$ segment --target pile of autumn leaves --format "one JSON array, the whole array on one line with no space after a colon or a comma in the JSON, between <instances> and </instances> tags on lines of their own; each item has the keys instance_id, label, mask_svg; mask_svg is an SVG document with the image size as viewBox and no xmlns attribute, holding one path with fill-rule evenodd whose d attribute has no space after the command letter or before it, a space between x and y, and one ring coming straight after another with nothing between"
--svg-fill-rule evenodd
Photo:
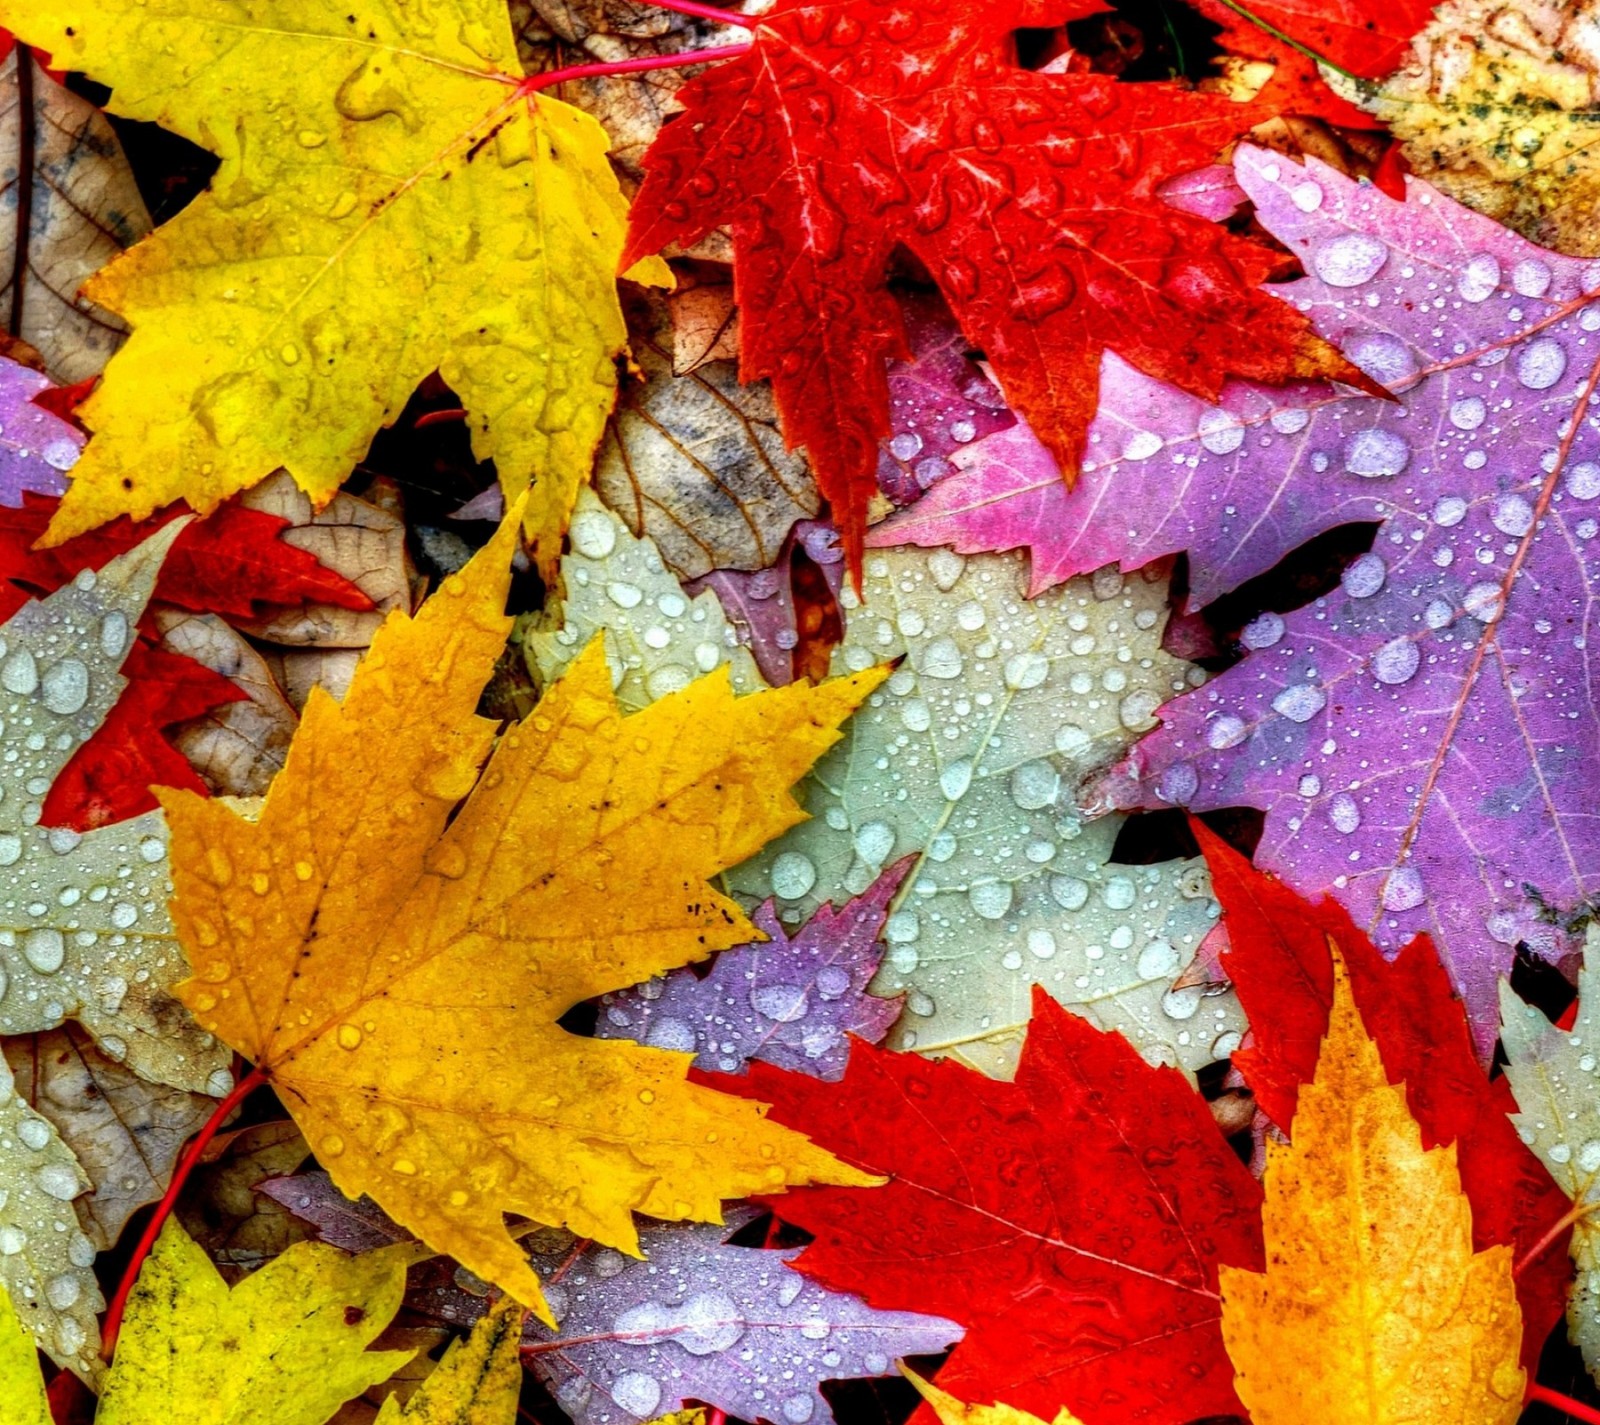
<instances>
[{"instance_id":1,"label":"pile of autumn leaves","mask_svg":"<svg viewBox=\"0 0 1600 1425\"><path fill-rule=\"evenodd\" d=\"M562 1028L573 1007L758 938L717 879L803 819L791 793L892 669L738 695L727 666L626 714L599 638L579 653L526 717L506 727L476 711L512 628L504 609L519 540L554 587L567 527L613 404L626 333L614 278L670 285L659 251L729 226L740 280L742 375L771 378L790 444L803 444L857 564L888 411L885 365L905 344L884 272L897 243L917 255L1061 469L1076 471L1108 349L1206 400L1228 380L1334 379L1379 389L1263 284L1280 266L1269 249L1151 197L1299 93L1312 112L1349 120L1294 52L1274 48L1279 87L1257 100L1021 70L1005 62L1016 27L1088 17L1096 5L777 8L760 33L766 61L709 68L654 146L632 222L594 119L524 87L505 14L492 0L359 8L236 0L0 0L0 19L30 44L110 85L117 112L162 123L222 159L210 193L94 278L86 292L134 329L77 415L92 436L42 540L46 546L183 501L202 514L281 468L324 503L433 370L460 396L477 455L495 460L509 510L493 540L417 609L390 615L339 698L316 688L267 795L248 804L168 787L158 813L61 838L40 800L117 703L130 635L188 528L117 541L6 625L0 667L18 759L4 770L8 865L72 857L92 887L50 886L81 920L19 937L34 999L71 982L52 1017L91 1020L107 993L79 950L175 937L188 964L133 998L146 1037L119 1050L173 1082L215 1088L230 1049L274 1090L340 1191L373 1201L415 1239L355 1256L299 1244L234 1287L170 1220L134 1284L109 1368L96 1364L79 1317L95 1314L66 1268L0 1304L0 1425L50 1418L33 1339L101 1387L100 1423L261 1418L315 1425L409 1359L371 1346L401 1307L408 1267L442 1252L503 1295L409 1399L386 1401L378 1420L508 1422L517 1407L522 1307L556 1325L509 1214L636 1253L637 1220L718 1222L725 1199L756 1199L813 1236L797 1269L878 1309L941 1313L967 1333L925 1396L944 1421L1172 1422L1247 1409L1253 1421L1513 1421L1569 1290L1568 1233L1585 1225L1600 1156L1587 1051L1600 984L1565 1029L1508 999L1505 1077L1485 1075L1444 971L1425 941L1386 961L1342 911L1300 903L1200 828L1230 942L1220 961L1253 1025L1232 1063L1274 1127L1258 1183L1189 1081L1039 993L1014 1083L858 1042L838 1083L757 1065L736 1079L690 1072L688 1055ZM84 1269L61 1206L82 1184L59 1154L28 1181L49 1252ZM1425 15L1390 6L1395 43L1379 57L1333 29L1311 34L1331 57L1383 74ZM1547 193L1499 216L1542 234L1566 201ZM1065 244L1058 218L1088 177L1099 198ZM0 1126L30 1148L43 1130L18 1099ZM772 135L791 106L808 120L787 160ZM1576 1335L1594 1330L1587 1274L1572 1307ZM163 1038L168 990L193 1018ZM302 568L306 595L348 596ZM171 922L154 878L171 865Z\"/></svg>"}]
</instances>

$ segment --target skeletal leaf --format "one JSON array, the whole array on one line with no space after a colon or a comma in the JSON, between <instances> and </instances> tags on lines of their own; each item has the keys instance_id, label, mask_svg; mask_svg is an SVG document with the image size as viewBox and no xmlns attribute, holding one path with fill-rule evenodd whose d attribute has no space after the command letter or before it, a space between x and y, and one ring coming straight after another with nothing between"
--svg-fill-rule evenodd
<instances>
[{"instance_id":1,"label":"skeletal leaf","mask_svg":"<svg viewBox=\"0 0 1600 1425\"><path fill-rule=\"evenodd\" d=\"M76 1200L81 1225L97 1251L113 1247L132 1213L162 1196L184 1144L216 1107L212 1097L145 1081L98 1049L81 1030L71 1024L33 1035L4 1039L3 1050L15 1078L17 1093L51 1123L86 1175L94 1191Z\"/></svg>"},{"instance_id":2,"label":"skeletal leaf","mask_svg":"<svg viewBox=\"0 0 1600 1425\"><path fill-rule=\"evenodd\" d=\"M1160 649L1168 583L1158 566L1126 579L1111 568L1025 601L1021 558L899 550L869 552L862 603L845 589L846 636L832 659L836 673L899 657L901 664L803 786L810 819L728 876L735 891L753 899L776 898L780 920L796 924L826 900L862 893L885 865L908 854L919 858L896 898L885 930L890 952L872 987L877 994L906 993L907 1010L889 1037L895 1047L957 1056L991 1074L1014 1068L1035 982L1100 1026L1119 1029L1154 1060L1194 1069L1229 1052L1243 1026L1232 998L1179 982L1215 913L1203 867L1198 861L1139 866L1108 865L1120 818L1086 819L1073 804L1081 781L1153 724L1155 707L1190 684L1187 667Z\"/></svg>"},{"instance_id":3,"label":"skeletal leaf","mask_svg":"<svg viewBox=\"0 0 1600 1425\"><path fill-rule=\"evenodd\" d=\"M24 605L0 630L0 716L5 757L0 762L0 900L8 904L12 928L0 930L0 1034L19 1034L54 1028L68 1018L81 1022L104 1052L144 1077L196 1092L224 1093L231 1084L226 1051L193 1023L170 990L188 971L168 918L167 831L158 811L80 834L38 825L40 807L54 777L101 723L127 684L117 671L132 645L133 627L148 599L165 553L185 525L171 522L143 544L41 600Z\"/></svg>"},{"instance_id":4,"label":"skeletal leaf","mask_svg":"<svg viewBox=\"0 0 1600 1425\"><path fill-rule=\"evenodd\" d=\"M1263 1211L1266 1271L1222 1266L1223 1337L1237 1372L1236 1386L1256 1425L1292 1425L1305 1419L1308 1401L1327 1425L1509 1425L1521 1415L1525 1378L1518 1361L1522 1324L1511 1271L1512 1251L1505 1244L1473 1253L1470 1204L1461 1189L1454 1144L1426 1149L1401 1085L1393 1085L1355 1006L1343 960L1335 952L1333 1006L1314 1081L1301 1086L1289 1145L1269 1145Z\"/></svg>"},{"instance_id":5,"label":"skeletal leaf","mask_svg":"<svg viewBox=\"0 0 1600 1425\"><path fill-rule=\"evenodd\" d=\"M1578 1272L1568 1302L1568 1329L1592 1375L1600 1381L1600 1223L1593 1214L1600 1209L1600 1083L1596 1077L1596 1046L1600 1044L1600 929L1592 924L1588 933L1576 1019L1570 1030L1556 1029L1539 1009L1521 1001L1506 982L1501 986L1502 1039L1508 1062L1505 1070L1521 1112L1512 1115L1518 1131L1576 1206L1570 1251Z\"/></svg>"},{"instance_id":6,"label":"skeletal leaf","mask_svg":"<svg viewBox=\"0 0 1600 1425\"><path fill-rule=\"evenodd\" d=\"M93 1270L96 1248L80 1228L72 1202L90 1188L90 1182L50 1121L35 1111L18 1095L10 1069L0 1059L0 1284L32 1338L56 1363L92 1379L98 1368L99 1329L96 1314L104 1305Z\"/></svg>"},{"instance_id":7,"label":"skeletal leaf","mask_svg":"<svg viewBox=\"0 0 1600 1425\"><path fill-rule=\"evenodd\" d=\"M0 218L0 272L7 274L0 296L0 324L37 350L54 379L69 384L97 375L122 342L125 326L116 318L79 295L79 289L92 274L150 231L151 220L115 133L101 110L48 75L28 51L17 45L0 65L0 175L5 179L5 217ZM9 216L20 201L16 186L24 172L31 175L26 229Z\"/></svg>"},{"instance_id":8,"label":"skeletal leaf","mask_svg":"<svg viewBox=\"0 0 1600 1425\"><path fill-rule=\"evenodd\" d=\"M322 1425L344 1401L393 1373L412 1353L366 1350L397 1311L404 1291L407 1247L393 1248L352 1258L320 1244L298 1244L230 1290L204 1252L170 1219L134 1285L95 1425L214 1425L219 1420L255 1425Z\"/></svg>"},{"instance_id":9,"label":"skeletal leaf","mask_svg":"<svg viewBox=\"0 0 1600 1425\"><path fill-rule=\"evenodd\" d=\"M542 618L523 634L524 647L539 680L553 682L603 631L607 663L619 705L631 712L689 685L695 678L726 665L735 690L744 693L766 686L749 652L739 644L714 593L708 591L689 599L665 564L654 540L632 536L621 519L588 490L580 491L570 529L570 549L562 558L561 573L566 592L557 626L546 629Z\"/></svg>"}]
</instances>

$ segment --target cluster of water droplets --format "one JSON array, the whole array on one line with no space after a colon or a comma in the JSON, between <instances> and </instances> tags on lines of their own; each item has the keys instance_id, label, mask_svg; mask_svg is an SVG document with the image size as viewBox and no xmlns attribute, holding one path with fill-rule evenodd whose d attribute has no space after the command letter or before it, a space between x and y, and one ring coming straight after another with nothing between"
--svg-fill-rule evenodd
<instances>
[{"instance_id":1,"label":"cluster of water droplets","mask_svg":"<svg viewBox=\"0 0 1600 1425\"><path fill-rule=\"evenodd\" d=\"M835 672L853 671L901 656L904 661L847 726L845 737L802 786L811 818L728 876L739 894L774 898L781 921L797 925L826 897L864 892L886 865L907 854L918 858L885 924L888 953L873 990L906 995L906 1012L890 1036L895 1047L954 1053L991 1073L1014 1067L1034 983L1133 1039L1153 1060L1195 1067L1228 1050L1239 1025L1231 999L1176 984L1216 911L1204 875L1183 862L1134 867L1107 865L1120 818L1087 819L1074 798L1088 770L1113 759L1146 728L1161 702L1204 678L1159 649L1167 585L1159 569L1126 578L1110 568L1029 601L1020 594L1021 558L900 550L868 553L863 603L845 589L846 636L834 657Z\"/></svg>"},{"instance_id":2,"label":"cluster of water droplets","mask_svg":"<svg viewBox=\"0 0 1600 1425\"><path fill-rule=\"evenodd\" d=\"M900 1356L943 1350L961 1336L960 1327L936 1317L873 1310L855 1297L828 1291L788 1268L796 1252L724 1245L727 1237L758 1214L753 1208L733 1207L727 1224L644 1224L641 1229L642 1262L608 1248L589 1246L576 1253L571 1233L544 1228L531 1239L532 1257L560 1331L554 1333L530 1318L524 1332L524 1356L577 1425L629 1425L676 1409L685 1398L710 1402L738 1417L784 1425L826 1425L833 1417L817 1385L823 1380L891 1374ZM468 1325L483 1312L484 1283L459 1270L453 1280L436 1288L432 1308L445 1319Z\"/></svg>"},{"instance_id":3,"label":"cluster of water droplets","mask_svg":"<svg viewBox=\"0 0 1600 1425\"><path fill-rule=\"evenodd\" d=\"M46 376L11 362L0 369L0 502L13 506L21 505L24 491L57 496L66 490L66 475L76 463L85 437L62 419L32 402L32 398L51 386Z\"/></svg>"},{"instance_id":4,"label":"cluster of water droplets","mask_svg":"<svg viewBox=\"0 0 1600 1425\"><path fill-rule=\"evenodd\" d=\"M630 1038L655 1047L695 1053L700 1068L735 1073L751 1058L832 1080L842 1075L849 1056L849 1035L877 1043L901 1011L897 1002L865 994L882 956L878 941L890 898L902 880L891 868L864 895L835 910L825 906L792 939L768 903L757 909L752 920L768 940L726 950L718 954L703 979L687 966L636 988L604 996L597 1031L599 1038Z\"/></svg>"},{"instance_id":5,"label":"cluster of water droplets","mask_svg":"<svg viewBox=\"0 0 1600 1425\"><path fill-rule=\"evenodd\" d=\"M125 684L118 671L132 644L134 624L154 582L161 556L178 531L170 528L97 574L89 569L45 601L27 604L0 631L0 1032L16 1034L54 1028L68 1018L80 1020L111 1059L125 1060L142 1075L199 1091L224 1092L231 1086L226 1052L177 1013L168 988L188 974L167 913L169 890L165 825L156 812L84 834L40 825L43 803L57 774L97 729Z\"/></svg>"},{"instance_id":6,"label":"cluster of water droplets","mask_svg":"<svg viewBox=\"0 0 1600 1425\"><path fill-rule=\"evenodd\" d=\"M687 596L650 539L636 538L591 490L581 490L570 527L570 551L561 562L567 597L562 602L562 625L554 631L527 633L523 644L541 682L555 679L594 638L604 633L606 654L618 700L625 711L636 711L726 664L736 691L750 692L764 685L748 652L740 644L714 593Z\"/></svg>"},{"instance_id":7,"label":"cluster of water droplets","mask_svg":"<svg viewBox=\"0 0 1600 1425\"><path fill-rule=\"evenodd\" d=\"M1170 710L1169 722L1139 753L1156 803L1266 806L1270 815L1264 849L1306 886L1331 886L1360 917L1379 914L1382 942L1396 946L1420 928L1439 933L1458 970L1477 948L1518 943L1552 953L1558 937L1525 900L1524 886L1544 886L1559 904L1597 889L1569 879L1566 850L1594 841L1576 770L1598 750L1583 677L1600 510L1600 416L1580 399L1600 353L1600 301L1583 303L1600 270L1532 247L1423 192L1402 224L1382 196L1327 177L1314 204L1301 169L1253 158L1262 177L1240 169L1270 224L1304 255L1309 276L1289 292L1371 374L1404 395L1402 404L1347 398L1326 404L1274 448L1261 441L1248 466L1262 486L1280 489L1291 476L1343 518L1383 518L1372 549L1349 564L1336 591L1286 616L1265 612L1242 631L1247 660Z\"/></svg>"},{"instance_id":8,"label":"cluster of water droplets","mask_svg":"<svg viewBox=\"0 0 1600 1425\"><path fill-rule=\"evenodd\" d=\"M104 1305L93 1270L97 1249L81 1229L71 1200L91 1187L71 1150L62 1142L53 1126L17 1094L11 1072L0 1058L0 1280L15 1304L20 1318L52 1358L85 1375L92 1373L100 1335L95 1315Z\"/></svg>"}]
</instances>

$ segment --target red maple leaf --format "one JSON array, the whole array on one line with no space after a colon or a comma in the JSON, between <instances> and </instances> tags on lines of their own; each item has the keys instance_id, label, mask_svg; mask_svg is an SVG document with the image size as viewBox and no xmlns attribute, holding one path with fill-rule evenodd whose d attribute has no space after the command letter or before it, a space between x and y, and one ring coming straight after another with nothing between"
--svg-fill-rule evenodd
<instances>
[{"instance_id":1,"label":"red maple leaf","mask_svg":"<svg viewBox=\"0 0 1600 1425\"><path fill-rule=\"evenodd\" d=\"M1275 64L1275 73L1262 97L1274 102L1279 111L1316 117L1348 127L1380 130L1382 122L1336 95L1321 78L1314 55L1356 78L1383 79L1399 67L1413 36L1431 20L1436 0L1401 0L1380 4L1373 0L1249 0L1250 19L1225 0L1195 0L1196 8L1223 29L1219 42L1227 52Z\"/></svg>"},{"instance_id":2,"label":"red maple leaf","mask_svg":"<svg viewBox=\"0 0 1600 1425\"><path fill-rule=\"evenodd\" d=\"M897 244L915 254L941 288L969 341L986 353L1011 405L1024 415L1071 479L1096 405L1101 354L1109 347L1143 371L1210 399L1230 374L1265 381L1334 376L1373 389L1293 308L1259 289L1278 264L1270 251L1163 203L1155 192L1169 176L1200 167L1269 111L1167 83L1120 83L1103 74L1030 72L1016 65L1013 32L1018 26L1054 24L1104 9L1098 0L935 0L914 6L853 0L827 6L784 0L758 23L750 52L709 68L679 92L686 112L665 126L645 159L647 177L634 207L624 267L671 242L690 244L721 223L732 229L743 379L771 378L790 445L804 444L857 568L866 506L874 488L878 441L890 431L885 359L907 354L899 309L886 284L886 264Z\"/></svg>"},{"instance_id":3,"label":"red maple leaf","mask_svg":"<svg viewBox=\"0 0 1600 1425\"><path fill-rule=\"evenodd\" d=\"M1218 1261L1261 1269L1260 1189L1220 1134L1205 1103L1175 1069L1150 1067L1121 1035L1099 1031L1036 989L1030 1028L1014 1084L991 1080L961 1066L855 1043L844 1079L834 1084L755 1063L745 1077L695 1075L718 1089L772 1103L771 1117L890 1182L880 1189L805 1188L767 1204L816 1238L793 1265L827 1287L859 1294L875 1307L936 1312L965 1324L967 1333L938 1379L965 1398L1004 1401L1050 1420L1064 1403L1095 1425L1177 1425L1208 1414L1241 1413L1219 1329Z\"/></svg>"},{"instance_id":4,"label":"red maple leaf","mask_svg":"<svg viewBox=\"0 0 1600 1425\"><path fill-rule=\"evenodd\" d=\"M43 806L43 823L83 831L155 808L151 786L164 785L205 792L206 786L162 732L246 695L234 683L186 657L156 647L144 627L122 670L130 684L96 733L78 751L56 779ZM158 578L152 599L191 610L251 618L272 607L317 602L364 610L373 604L357 586L281 539L289 521L231 503L191 525L176 539ZM0 622L10 618L30 597L49 594L84 569L97 569L140 542L180 512L171 509L137 524L124 517L50 550L32 548L54 514L58 499L27 494L22 508L0 508Z\"/></svg>"},{"instance_id":5,"label":"red maple leaf","mask_svg":"<svg viewBox=\"0 0 1600 1425\"><path fill-rule=\"evenodd\" d=\"M1471 1202L1474 1250L1510 1243L1519 1266L1517 1288L1524 1319L1523 1360L1532 1375L1548 1332L1563 1315L1571 1272L1566 1232L1548 1237L1571 1205L1506 1117L1517 1108L1505 1079L1490 1080L1479 1065L1464 1012L1429 938L1420 935L1388 962L1336 902L1310 903L1255 867L1201 823L1192 819L1223 911L1229 945L1220 958L1252 1025L1250 1042L1232 1056L1268 1118L1286 1131L1292 1120L1299 1086L1313 1078L1332 998L1331 936L1344 956L1355 1001L1392 1082L1404 1082L1410 1111L1420 1126L1427 1147L1455 1142L1464 1190Z\"/></svg>"}]
</instances>

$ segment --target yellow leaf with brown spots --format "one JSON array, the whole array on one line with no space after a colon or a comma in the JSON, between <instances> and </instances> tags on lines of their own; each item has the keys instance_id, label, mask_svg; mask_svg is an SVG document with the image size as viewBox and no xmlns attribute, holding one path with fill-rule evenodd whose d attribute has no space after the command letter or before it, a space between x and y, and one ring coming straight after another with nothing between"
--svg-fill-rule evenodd
<instances>
[{"instance_id":1,"label":"yellow leaf with brown spots","mask_svg":"<svg viewBox=\"0 0 1600 1425\"><path fill-rule=\"evenodd\" d=\"M567 514L612 407L626 337L614 280L627 207L605 157L607 140L597 121L558 100L519 92L522 73L503 0L442 0L423 7L396 0L274 0L0 0L0 27L111 87L113 112L159 124L214 152L221 162L208 192L86 284L85 295L130 322L134 332L79 413L94 433L46 539L54 544L123 513L139 518L181 497L202 513L283 466L318 504L326 504L381 427L395 421L418 383L437 368L466 407L477 457L494 460L509 497L530 491L525 527L541 566L553 571ZM671 284L664 265L648 258L635 275Z\"/></svg>"},{"instance_id":2,"label":"yellow leaf with brown spots","mask_svg":"<svg viewBox=\"0 0 1600 1425\"><path fill-rule=\"evenodd\" d=\"M755 937L748 919L707 881L804 817L788 790L838 738L838 726L882 679L884 670L736 698L723 670L624 718L598 639L495 746L496 726L473 711L506 638L514 511L497 538L413 615L391 612L341 702L314 691L288 756L254 821L188 793L167 793L178 928L196 974L177 991L202 1024L259 1066L345 1195L368 1194L409 1230L532 1307L543 1307L537 1281L503 1219L515 1212L637 1254L634 1214L719 1222L721 1201L809 1181L862 1184L874 1181L764 1117L763 1107L686 1082L691 1055L572 1035L558 1021L575 1004Z\"/></svg>"}]
</instances>

